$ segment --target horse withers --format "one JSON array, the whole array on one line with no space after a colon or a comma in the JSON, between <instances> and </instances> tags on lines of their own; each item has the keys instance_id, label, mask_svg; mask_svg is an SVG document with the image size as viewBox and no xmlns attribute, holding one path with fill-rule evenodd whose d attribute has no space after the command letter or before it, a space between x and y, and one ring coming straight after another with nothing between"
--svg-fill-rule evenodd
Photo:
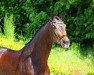
<instances>
[{"instance_id":1,"label":"horse withers","mask_svg":"<svg viewBox=\"0 0 94 75\"><path fill-rule=\"evenodd\" d=\"M55 42L59 44L63 47L65 48L69 48L70 42L67 36L66 29L66 25L62 20L61 18L57 16L53 16L44 26L40 28L40 30L36 33L35 37L26 44L21 50L17 51L12 50L7 48L0 48L1 52L0 50L0 75L50 75L50 71L48 66L47 63L48 59L51 49L53 43Z\"/></svg>"}]
</instances>

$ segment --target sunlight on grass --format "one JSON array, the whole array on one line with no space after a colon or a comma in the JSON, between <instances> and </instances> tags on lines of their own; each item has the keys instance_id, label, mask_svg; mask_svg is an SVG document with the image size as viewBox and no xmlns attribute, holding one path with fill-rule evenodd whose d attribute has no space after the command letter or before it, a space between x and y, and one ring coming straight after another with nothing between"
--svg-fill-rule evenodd
<instances>
[{"instance_id":1,"label":"sunlight on grass","mask_svg":"<svg viewBox=\"0 0 94 75\"><path fill-rule=\"evenodd\" d=\"M4 36L2 36L4 35L0 36L0 47L6 47L14 50L18 50L22 48L24 45L22 41L16 42L18 41L14 41L10 39L8 39Z\"/></svg>"},{"instance_id":2,"label":"sunlight on grass","mask_svg":"<svg viewBox=\"0 0 94 75\"><path fill-rule=\"evenodd\" d=\"M80 48L79 47L78 48L79 44L75 44L75 42L68 50L58 47L53 47L51 51L48 63L50 68L51 74L52 75L94 75L94 61L92 64L92 61L94 58L89 55L88 56L83 58L79 52ZM18 41L14 41L10 39L9 39L2 35L0 35L0 45L1 47L5 47L10 48L14 50L19 50L24 46L24 42L22 41L20 41L16 42Z\"/></svg>"},{"instance_id":3,"label":"sunlight on grass","mask_svg":"<svg viewBox=\"0 0 94 75\"><path fill-rule=\"evenodd\" d=\"M78 51L78 50L75 49L80 49L76 46L74 45L67 51L66 51L63 49L59 47L57 48L53 48L49 58L49 62L48 62L50 67L51 73L51 75L90 75L90 74L94 75L94 65L92 65L90 57L89 59L88 57L83 59L83 57L82 59Z\"/></svg>"}]
</instances>

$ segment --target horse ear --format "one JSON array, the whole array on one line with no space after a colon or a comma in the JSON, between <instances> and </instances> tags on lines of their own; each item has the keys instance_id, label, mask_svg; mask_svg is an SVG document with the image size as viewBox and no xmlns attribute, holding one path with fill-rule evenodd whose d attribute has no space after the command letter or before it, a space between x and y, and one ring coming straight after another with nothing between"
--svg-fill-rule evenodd
<instances>
[{"instance_id":1,"label":"horse ear","mask_svg":"<svg viewBox=\"0 0 94 75\"><path fill-rule=\"evenodd\" d=\"M51 18L53 21L55 18L55 13L52 13Z\"/></svg>"},{"instance_id":2,"label":"horse ear","mask_svg":"<svg viewBox=\"0 0 94 75\"><path fill-rule=\"evenodd\" d=\"M65 15L66 15L65 11L63 11L60 16L61 20L64 20Z\"/></svg>"}]
</instances>

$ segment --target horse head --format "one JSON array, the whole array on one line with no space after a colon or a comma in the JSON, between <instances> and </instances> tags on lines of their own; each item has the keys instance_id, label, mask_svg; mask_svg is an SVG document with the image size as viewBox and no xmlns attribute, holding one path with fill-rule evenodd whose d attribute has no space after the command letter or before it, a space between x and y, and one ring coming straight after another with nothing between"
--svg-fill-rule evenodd
<instances>
[{"instance_id":1,"label":"horse head","mask_svg":"<svg viewBox=\"0 0 94 75\"><path fill-rule=\"evenodd\" d=\"M65 48L69 48L70 43L70 39L69 41L66 30L66 23L65 25L64 21L62 21L61 17L56 16L52 16L54 17L50 20L50 25L53 35L53 41L61 45L61 46Z\"/></svg>"}]
</instances>

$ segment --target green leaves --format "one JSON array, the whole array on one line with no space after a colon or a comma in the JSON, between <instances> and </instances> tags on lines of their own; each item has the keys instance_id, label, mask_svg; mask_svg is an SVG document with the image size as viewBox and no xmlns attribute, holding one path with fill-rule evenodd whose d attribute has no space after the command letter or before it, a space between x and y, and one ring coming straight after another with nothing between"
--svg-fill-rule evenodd
<instances>
[{"instance_id":1,"label":"green leaves","mask_svg":"<svg viewBox=\"0 0 94 75\"><path fill-rule=\"evenodd\" d=\"M23 29L24 27L23 31L24 29L25 36L29 37L29 39L32 35L32 38L37 31L38 29L39 31L39 29L48 18L47 14L45 12L41 11L40 13L36 13L36 15L32 15L31 13L30 17L31 15L30 19L32 23L28 23L25 25L24 25Z\"/></svg>"},{"instance_id":2,"label":"green leaves","mask_svg":"<svg viewBox=\"0 0 94 75\"><path fill-rule=\"evenodd\" d=\"M6 37L13 40L15 38L14 35L15 35L14 32L14 27L13 14L5 13L4 22L4 33Z\"/></svg>"},{"instance_id":3,"label":"green leaves","mask_svg":"<svg viewBox=\"0 0 94 75\"><path fill-rule=\"evenodd\" d=\"M13 22L14 22L13 26L14 26L14 24L16 29L15 29L17 36L23 36L29 38L35 34L43 24L41 23L43 23L50 17L51 17L52 10L53 10L52 6L54 5L54 8L55 14L59 16L62 12L63 9L65 11L67 15L65 17L65 24L67 24L67 32L69 36L71 41L80 42L81 42L88 39L94 39L94 14L93 16L94 12L94 0L85 0L87 1L81 0L54 0L54 2L53 4L52 0L20 0L16 1L18 0L13 0L7 1L9 0L4 1L2 0L0 3L0 27L4 27L3 26L4 19L5 17L5 12L11 14L12 12L13 16ZM7 17L5 25L6 24L7 24L11 26L13 24L8 24ZM0 29L2 30L0 30L1 32L6 31L1 28ZM8 31L10 31L9 29ZM11 20L12 22L12 19Z\"/></svg>"}]
</instances>

